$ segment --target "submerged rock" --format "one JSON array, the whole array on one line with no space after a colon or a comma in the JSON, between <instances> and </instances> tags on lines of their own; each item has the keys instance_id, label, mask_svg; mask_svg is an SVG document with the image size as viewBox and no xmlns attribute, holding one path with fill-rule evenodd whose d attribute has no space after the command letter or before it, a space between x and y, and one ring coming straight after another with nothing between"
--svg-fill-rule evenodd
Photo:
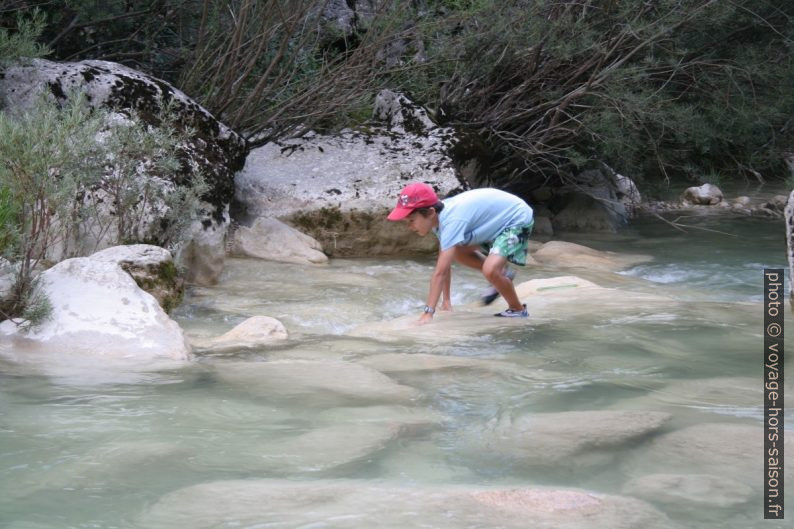
<instances>
[{"instance_id":1,"label":"submerged rock","mask_svg":"<svg viewBox=\"0 0 794 529\"><path fill-rule=\"evenodd\" d=\"M510 458L517 465L532 468L575 468L601 465L610 461L626 446L660 430L671 417L668 413L637 411L573 411L558 413L531 413L514 418L509 416L494 420L482 429L476 429L469 433L470 443L478 452Z\"/></svg>"},{"instance_id":2,"label":"submerged rock","mask_svg":"<svg viewBox=\"0 0 794 529\"><path fill-rule=\"evenodd\" d=\"M678 526L648 504L637 499L593 493L584 490L540 488L491 488L456 486L403 487L344 480L299 482L282 480L241 480L206 483L175 491L164 496L142 517L141 523L148 527L189 527L198 529L232 525L238 526L303 527L330 525L336 528L378 527L382 528L431 527L440 529L483 528L523 529L530 527L564 529L670 529Z\"/></svg>"},{"instance_id":3,"label":"submerged rock","mask_svg":"<svg viewBox=\"0 0 794 529\"><path fill-rule=\"evenodd\" d=\"M285 360L269 362L242 362L225 364L217 366L217 376L222 380L243 386L250 393L275 399L302 398L310 401L314 399L327 406L331 402L337 401L361 403L366 402L411 403L421 398L421 393L411 387L399 384L382 373L355 363L335 361L312 361Z\"/></svg>"},{"instance_id":4,"label":"submerged rock","mask_svg":"<svg viewBox=\"0 0 794 529\"><path fill-rule=\"evenodd\" d=\"M28 354L34 351L65 355L84 354L138 360L165 358L183 360L188 358L190 350L181 329L163 310L155 298L138 287L134 280L117 263L86 258L76 258L63 261L41 274L41 289L53 306L52 317L30 332L24 333L9 320L0 324L0 332L15 341L13 349Z\"/></svg>"},{"instance_id":5,"label":"submerged rock","mask_svg":"<svg viewBox=\"0 0 794 529\"><path fill-rule=\"evenodd\" d=\"M707 474L652 474L630 480L623 488L623 494L637 497L653 503L663 504L669 509L691 516L699 513L706 518L713 516L713 507L728 508L747 503L755 494L752 488L745 484L729 478Z\"/></svg>"},{"instance_id":6,"label":"submerged rock","mask_svg":"<svg viewBox=\"0 0 794 529\"><path fill-rule=\"evenodd\" d=\"M761 480L748 480L748 476L761 476L763 467L763 451L764 433L761 426L726 422L697 424L665 434L653 440L640 452L634 454L625 460L626 472L636 476L646 473L709 474L748 484L758 489L762 487ZM794 447L794 443L786 436L786 449Z\"/></svg>"}]
</instances>

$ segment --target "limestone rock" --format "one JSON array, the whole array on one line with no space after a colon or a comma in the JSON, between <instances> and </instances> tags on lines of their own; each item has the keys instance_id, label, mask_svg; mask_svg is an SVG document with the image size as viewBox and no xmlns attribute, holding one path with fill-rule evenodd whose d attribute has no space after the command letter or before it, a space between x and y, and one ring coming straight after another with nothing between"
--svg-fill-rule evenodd
<instances>
[{"instance_id":1,"label":"limestone rock","mask_svg":"<svg viewBox=\"0 0 794 529\"><path fill-rule=\"evenodd\" d=\"M685 190L681 197L684 202L695 205L716 205L723 201L723 193L718 187L707 183L700 186L691 187Z\"/></svg>"},{"instance_id":2,"label":"limestone rock","mask_svg":"<svg viewBox=\"0 0 794 529\"><path fill-rule=\"evenodd\" d=\"M208 352L215 353L244 348L254 348L288 339L288 332L282 323L277 319L265 316L255 316L246 320L221 336L206 340L193 339L191 342L194 348Z\"/></svg>"},{"instance_id":3,"label":"limestone rock","mask_svg":"<svg viewBox=\"0 0 794 529\"><path fill-rule=\"evenodd\" d=\"M11 321L0 323L0 332L16 341L22 350L66 354L82 354L142 360L159 358L188 359L189 347L179 326L167 316L154 297L140 289L128 273L115 263L98 261L88 258L76 258L63 261L43 273L41 287L53 306L52 318L26 334L16 328Z\"/></svg>"},{"instance_id":4,"label":"limestone rock","mask_svg":"<svg viewBox=\"0 0 794 529\"><path fill-rule=\"evenodd\" d=\"M184 291L184 281L179 275L170 252L163 248L151 245L140 244L112 247L92 254L90 258L97 261L116 263L133 278L138 286L155 297L160 305L167 312L179 304L182 299Z\"/></svg>"},{"instance_id":5,"label":"limestone rock","mask_svg":"<svg viewBox=\"0 0 794 529\"><path fill-rule=\"evenodd\" d=\"M384 89L377 95L373 113L375 118L386 123L389 129L401 132L410 132L418 135L425 134L437 125L430 118L426 110L411 101L403 94Z\"/></svg>"},{"instance_id":6,"label":"limestone rock","mask_svg":"<svg viewBox=\"0 0 794 529\"><path fill-rule=\"evenodd\" d=\"M246 527L264 523L280 527L308 527L333 522L333 527L341 529L368 527L391 529L422 526L443 529L499 527L505 529L523 529L530 527L564 529L672 529L678 526L645 502L631 498L592 493L584 490L543 488L482 488L461 486L409 487L378 485L350 480L323 480L301 481L275 480L240 480L206 483L171 492L160 499L142 518L141 525L149 527L187 527L205 529L227 525Z\"/></svg>"},{"instance_id":7,"label":"limestone rock","mask_svg":"<svg viewBox=\"0 0 794 529\"><path fill-rule=\"evenodd\" d=\"M626 254L619 254L612 252L599 251L585 246L563 241L549 241L532 253L532 257L544 265L559 267L573 267L615 271L627 268L651 260L650 256Z\"/></svg>"},{"instance_id":8,"label":"limestone rock","mask_svg":"<svg viewBox=\"0 0 794 529\"><path fill-rule=\"evenodd\" d=\"M607 463L626 445L658 431L671 418L671 414L656 412L626 411L571 411L573 412L527 414L514 418L507 416L495 420L488 424L485 429L471 432L471 441L478 450L513 459L515 464L533 468L587 467Z\"/></svg>"},{"instance_id":9,"label":"limestone rock","mask_svg":"<svg viewBox=\"0 0 794 529\"><path fill-rule=\"evenodd\" d=\"M259 217L251 227L241 226L235 230L233 245L231 251L232 255L255 257L268 260L300 264L323 264L328 262L328 258L322 251L321 245L313 238L275 219Z\"/></svg>"},{"instance_id":10,"label":"limestone rock","mask_svg":"<svg viewBox=\"0 0 794 529\"><path fill-rule=\"evenodd\" d=\"M325 253L331 256L370 256L434 251L438 245L434 237L419 238L400 223L386 221L385 217L395 204L400 190L409 182L422 181L432 185L441 199L469 187L461 175L462 168L470 166L471 151L466 156L452 154L465 140L453 128L435 127L420 132L411 131L405 122L416 108L403 111L390 106L388 113L394 120L399 114L402 124L400 130L379 126L344 131L334 136L309 135L303 138L267 144L251 152L242 171L236 177L236 217L242 225L253 221L257 217L273 217L292 225L320 242ZM417 118L418 128L432 125ZM402 105L403 96L395 96Z\"/></svg>"}]
</instances>

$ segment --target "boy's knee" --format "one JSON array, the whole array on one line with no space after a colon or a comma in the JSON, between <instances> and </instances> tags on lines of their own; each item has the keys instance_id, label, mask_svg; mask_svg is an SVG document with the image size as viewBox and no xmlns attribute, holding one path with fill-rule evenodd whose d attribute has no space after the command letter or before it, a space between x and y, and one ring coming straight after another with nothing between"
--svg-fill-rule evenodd
<instances>
[{"instance_id":1,"label":"boy's knee","mask_svg":"<svg viewBox=\"0 0 794 529\"><path fill-rule=\"evenodd\" d=\"M498 277L501 273L501 267L487 261L483 266L482 271L483 274L489 281L493 279Z\"/></svg>"}]
</instances>

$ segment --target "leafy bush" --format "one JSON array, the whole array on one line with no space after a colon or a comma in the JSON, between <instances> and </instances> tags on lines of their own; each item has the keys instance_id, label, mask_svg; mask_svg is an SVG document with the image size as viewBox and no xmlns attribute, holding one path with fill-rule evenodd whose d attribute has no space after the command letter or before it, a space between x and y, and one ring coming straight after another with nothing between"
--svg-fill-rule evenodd
<instances>
[{"instance_id":1,"label":"leafy bush","mask_svg":"<svg viewBox=\"0 0 794 529\"><path fill-rule=\"evenodd\" d=\"M82 97L75 93L61 107L43 97L33 107L14 115L0 111L0 218L4 256L17 265L13 296L0 307L2 318L44 317L46 304L38 303L35 286L37 270L47 260L90 254L101 245L141 242L151 242L165 246L177 244L186 226L195 218L200 196L206 188L200 175L189 185L177 187L167 176L178 168L176 152L180 142L190 131L177 134L168 113L161 116L161 127L153 128L141 123L134 114L128 117L110 111L90 109Z\"/></svg>"},{"instance_id":2,"label":"leafy bush","mask_svg":"<svg viewBox=\"0 0 794 529\"><path fill-rule=\"evenodd\" d=\"M36 58L46 56L49 52L49 48L37 41L45 29L46 21L45 15L38 8L29 12L29 18L24 12L17 12L15 28L8 28L0 26L0 67L10 62L16 61L22 58Z\"/></svg>"}]
</instances>

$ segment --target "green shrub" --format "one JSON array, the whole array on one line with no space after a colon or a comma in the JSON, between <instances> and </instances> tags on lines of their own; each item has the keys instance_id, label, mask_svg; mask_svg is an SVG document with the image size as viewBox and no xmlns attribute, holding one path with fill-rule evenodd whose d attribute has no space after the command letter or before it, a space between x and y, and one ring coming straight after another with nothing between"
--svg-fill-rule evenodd
<instances>
[{"instance_id":1,"label":"green shrub","mask_svg":"<svg viewBox=\"0 0 794 529\"><path fill-rule=\"evenodd\" d=\"M13 297L3 304L1 318L43 318L48 303L35 293L37 270L44 261L93 253L99 244L147 242L168 246L177 245L198 210L199 198L206 188L202 176L197 174L189 185L176 186L170 177L179 167L176 155L179 144L191 131L177 133L173 119L167 111L159 117L162 126L152 127L141 122L134 114L130 117L108 111L89 108L82 96L75 94L60 106L43 97L31 108L13 115L0 110L0 219L3 229L2 248L4 256L17 265Z\"/></svg>"},{"instance_id":2,"label":"green shrub","mask_svg":"<svg viewBox=\"0 0 794 529\"><path fill-rule=\"evenodd\" d=\"M16 22L16 28L8 28L0 27L0 67L11 62L26 58L39 58L48 54L49 50L46 46L37 42L46 25L46 18L41 11L35 9L29 12L29 18L20 12L17 13Z\"/></svg>"}]
</instances>

